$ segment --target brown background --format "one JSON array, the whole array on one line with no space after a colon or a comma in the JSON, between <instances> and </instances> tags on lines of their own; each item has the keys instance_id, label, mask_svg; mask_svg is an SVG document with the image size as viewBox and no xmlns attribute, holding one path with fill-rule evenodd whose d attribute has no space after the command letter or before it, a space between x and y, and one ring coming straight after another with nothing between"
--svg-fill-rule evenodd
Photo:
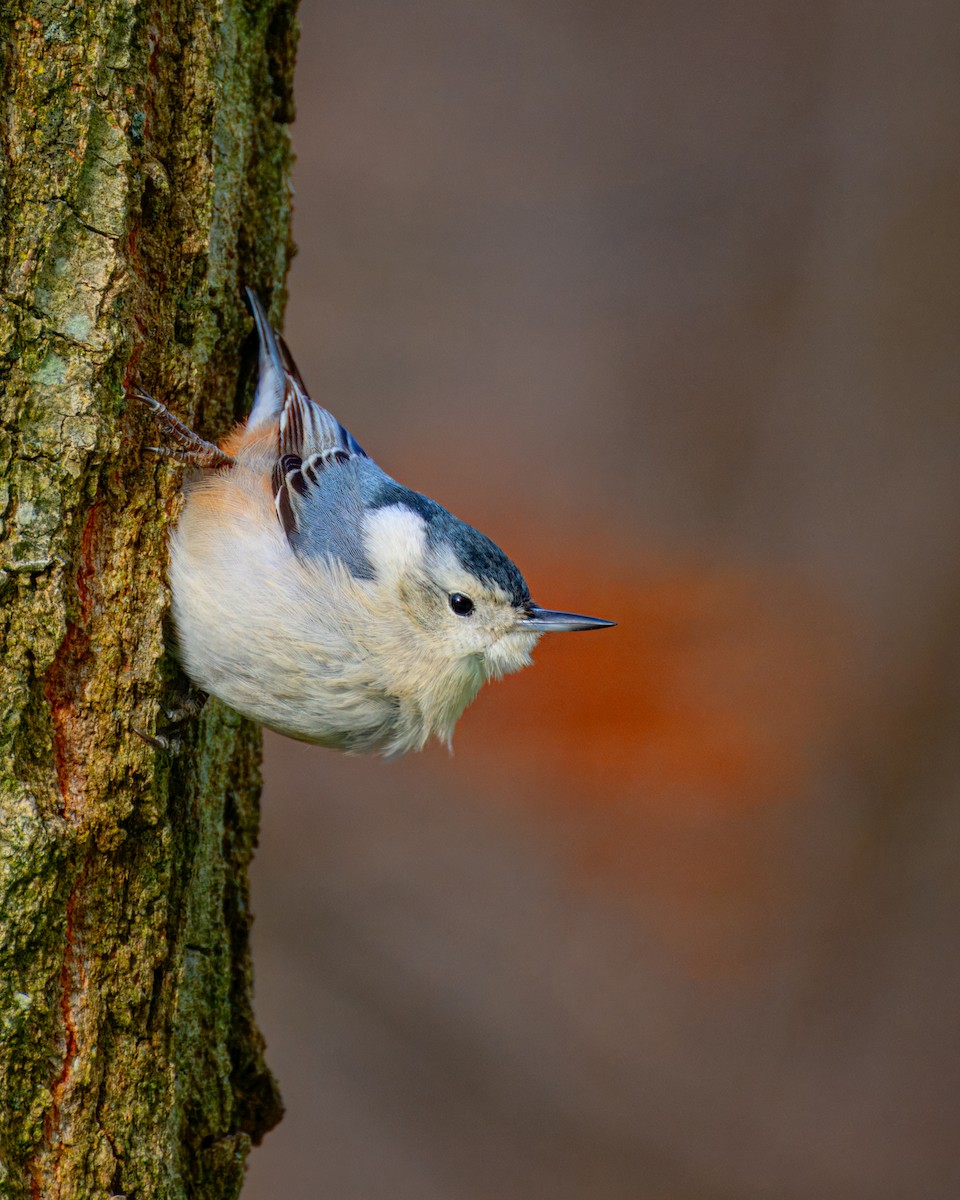
<instances>
[{"instance_id":1,"label":"brown background","mask_svg":"<svg viewBox=\"0 0 960 1200\"><path fill-rule=\"evenodd\" d=\"M960 1194L958 1126L960 579L960 15L954 3L665 3L347 0L303 5L297 126L296 233L287 333L307 381L390 473L430 494L495 538L522 567L539 602L616 618L616 631L547 639L532 670L487 690L460 723L452 759L440 747L398 763L348 759L271 736L254 891L257 1006L289 1115L252 1158L245 1200L824 1200L952 1200Z\"/></svg>"}]
</instances>

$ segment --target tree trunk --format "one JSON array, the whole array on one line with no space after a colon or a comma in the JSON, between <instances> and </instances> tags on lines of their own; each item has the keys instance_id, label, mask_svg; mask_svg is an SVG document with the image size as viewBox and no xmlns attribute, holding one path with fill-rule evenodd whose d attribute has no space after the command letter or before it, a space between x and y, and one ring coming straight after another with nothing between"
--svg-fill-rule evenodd
<instances>
[{"instance_id":1,"label":"tree trunk","mask_svg":"<svg viewBox=\"0 0 960 1200\"><path fill-rule=\"evenodd\" d=\"M178 511L179 471L143 450L158 437L148 412L124 397L125 384L140 383L208 436L220 436L244 407L256 358L239 284L250 283L266 297L282 285L289 248L288 135L296 29L293 0L100 0L96 3L0 0L3 47L3 151L0 184L0 273L2 277L0 447L0 993L0 1196L11 1197L224 1198L239 1194L247 1150L280 1116L279 1102L251 1013L246 872L257 830L259 736L253 727L213 701L185 729L179 753L160 753L132 732L156 730L184 681L166 651L166 530Z\"/></svg>"}]
</instances>

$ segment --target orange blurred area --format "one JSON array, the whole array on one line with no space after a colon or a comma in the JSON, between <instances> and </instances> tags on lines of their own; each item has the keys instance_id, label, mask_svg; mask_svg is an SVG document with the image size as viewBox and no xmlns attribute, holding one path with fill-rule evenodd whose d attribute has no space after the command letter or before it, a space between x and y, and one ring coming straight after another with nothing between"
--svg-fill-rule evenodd
<instances>
[{"instance_id":1,"label":"orange blurred area","mask_svg":"<svg viewBox=\"0 0 960 1200\"><path fill-rule=\"evenodd\" d=\"M459 726L454 746L458 758L487 760L513 777L528 771L574 793L587 805L610 803L627 790L638 807L680 806L735 811L793 796L805 783L812 745L819 742L836 716L845 663L837 619L811 584L779 573L649 562L623 574L624 550L606 555L565 540L563 557L537 562L536 596L569 596L571 608L582 591L584 608L619 622L615 630L544 637L536 652L536 666L501 685L485 690ZM608 582L611 562L618 564L618 578ZM578 567L571 583L570 562Z\"/></svg>"}]
</instances>

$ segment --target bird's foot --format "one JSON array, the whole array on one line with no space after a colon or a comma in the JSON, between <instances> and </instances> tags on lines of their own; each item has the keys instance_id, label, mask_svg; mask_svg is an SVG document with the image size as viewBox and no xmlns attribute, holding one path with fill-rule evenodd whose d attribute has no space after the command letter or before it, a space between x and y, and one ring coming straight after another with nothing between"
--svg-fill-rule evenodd
<instances>
[{"instance_id":1,"label":"bird's foot","mask_svg":"<svg viewBox=\"0 0 960 1200\"><path fill-rule=\"evenodd\" d=\"M232 466L235 460L214 444L202 438L172 414L167 407L138 387L127 389L127 395L150 408L160 422L164 433L176 445L168 446L149 446L144 448L150 452L189 465L213 469Z\"/></svg>"},{"instance_id":2,"label":"bird's foot","mask_svg":"<svg viewBox=\"0 0 960 1200\"><path fill-rule=\"evenodd\" d=\"M175 755L179 753L183 747L183 738L174 730L185 721L199 716L208 698L207 693L191 686L179 699L177 704L164 710L166 722L162 729L151 735L146 733L135 725L130 726L133 733L143 741L155 749Z\"/></svg>"}]
</instances>

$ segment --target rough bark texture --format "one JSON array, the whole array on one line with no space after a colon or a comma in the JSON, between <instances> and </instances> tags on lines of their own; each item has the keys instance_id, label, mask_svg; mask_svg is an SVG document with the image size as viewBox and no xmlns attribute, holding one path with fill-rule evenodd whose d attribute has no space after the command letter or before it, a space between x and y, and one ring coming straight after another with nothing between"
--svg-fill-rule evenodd
<instances>
[{"instance_id":1,"label":"rough bark texture","mask_svg":"<svg viewBox=\"0 0 960 1200\"><path fill-rule=\"evenodd\" d=\"M259 738L255 729L211 700L200 721L188 721L179 755L160 754L131 733L134 725L154 731L183 682L166 651L165 539L178 508L179 470L143 452L158 437L147 413L124 397L125 384L140 382L208 436L222 434L246 403L254 357L239 283L251 283L268 297L282 284L289 250L288 138L295 31L294 0L98 0L0 0L4 97L0 191L0 512L0 1024L0 1195L7 1197L229 1197L239 1193L247 1147L277 1120L281 1108L251 1013L246 870L257 831Z\"/></svg>"}]
</instances>

